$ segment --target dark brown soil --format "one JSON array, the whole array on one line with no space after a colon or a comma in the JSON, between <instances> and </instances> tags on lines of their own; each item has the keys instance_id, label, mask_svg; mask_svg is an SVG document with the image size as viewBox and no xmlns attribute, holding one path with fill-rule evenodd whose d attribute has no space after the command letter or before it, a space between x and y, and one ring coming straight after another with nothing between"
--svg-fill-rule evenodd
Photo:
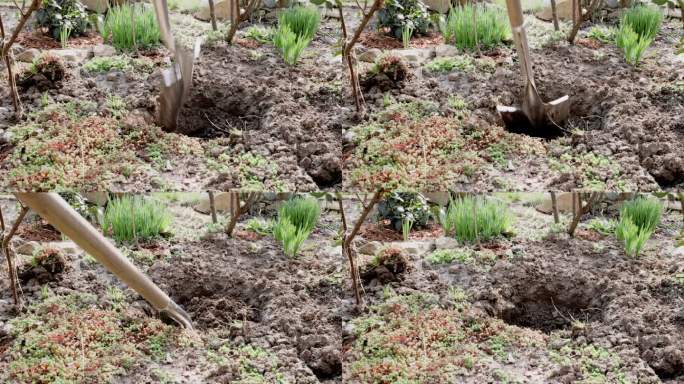
<instances>
[{"instance_id":1,"label":"dark brown soil","mask_svg":"<svg viewBox=\"0 0 684 384\"><path fill-rule=\"evenodd\" d=\"M661 60L645 59L637 69L627 64L619 51L613 45L603 45L599 48L585 44L568 45L565 41L530 50L537 84L542 99L551 100L569 94L572 103L569 120L564 124L564 137L549 141L540 141L545 150L541 157L533 152L521 155L507 154L516 162L512 168L496 171L486 170L453 188L466 190L485 191L500 188L520 190L532 190L553 188L565 190L586 186L576 169L558 171L545 167L546 159L558 159L562 154L580 157L589 153L610 159L620 170L598 171L594 179L605 183L605 188L636 190L677 189L684 180L684 157L679 149L684 142L684 95L673 91L671 86L684 81L684 74L677 70L678 62L674 55L671 43L676 33L674 24L667 24L649 50ZM458 95L466 101L472 113L470 120L479 131L504 126L496 110L497 105L519 106L523 90L515 55L510 47L481 52L481 57L487 56L497 63L495 73L453 71L448 74L437 75L425 72L419 65L415 71L417 76L402 87L391 90L391 97L397 102L430 101L445 109L449 95ZM374 88L364 93L370 113L383 110L387 89ZM355 188L347 179L352 171L345 171L345 183L348 188ZM503 188L497 179L508 178ZM580 135L571 132L578 129L584 132Z\"/></svg>"},{"instance_id":2,"label":"dark brown soil","mask_svg":"<svg viewBox=\"0 0 684 384\"><path fill-rule=\"evenodd\" d=\"M673 267L667 260L627 260L617 252L595 252L587 241L553 240L527 246L523 257L512 263L500 262L492 270L488 287L479 296L487 310L509 322L546 331L569 328L573 319L585 323L586 327L579 337L612 348L633 359L642 359L663 380L684 378L684 328L681 322L681 306L684 290L667 277ZM544 255L555 255L550 258Z\"/></svg>"},{"instance_id":3,"label":"dark brown soil","mask_svg":"<svg viewBox=\"0 0 684 384\"><path fill-rule=\"evenodd\" d=\"M273 350L287 371L295 373L298 382L338 382L341 374L341 360L339 354L341 320L333 305L342 295L341 287L332 285L324 277L335 271L337 262L327 259L320 255L314 260L288 260L270 239L260 241L262 248L255 250L248 241L219 238L212 241L185 244L181 255L151 267L149 274L175 301L189 312L199 330L217 332L224 337L229 337L232 343L247 342ZM242 327L235 327L235 321L242 321ZM227 378L216 377L221 382Z\"/></svg>"},{"instance_id":4,"label":"dark brown soil","mask_svg":"<svg viewBox=\"0 0 684 384\"><path fill-rule=\"evenodd\" d=\"M260 155L279 166L278 178L293 180L298 190L312 190L334 186L341 182L341 143L342 125L352 117L332 84L342 80L342 74L336 69L334 64L304 59L296 67L287 66L271 47L254 50L222 44L204 48L195 68L192 92L179 119L179 130L190 135L206 138L225 137L230 139L228 152L234 156L247 151ZM221 189L242 187L238 182L225 174L211 183ZM318 48L313 44L309 52Z\"/></svg>"},{"instance_id":5,"label":"dark brown soil","mask_svg":"<svg viewBox=\"0 0 684 384\"><path fill-rule=\"evenodd\" d=\"M557 338L581 345L594 344L618 354L630 375L642 383L681 383L684 378L684 288L672 278L684 270L680 257L667 256L669 229L656 233L651 241L661 245L651 255L633 259L626 256L621 248L612 238L596 235L595 231L581 229L574 240L564 235L551 236L539 241L521 239L501 240L466 247L476 250L488 250L497 256L493 266L455 262L444 265L430 265L425 259L435 248L435 241L424 240L386 242L384 246L402 249L409 259L409 266L399 279L383 279L391 274L367 276L363 281L367 306L383 302L386 287L390 286L397 295L416 293L431 293L447 304L449 287L460 287L467 291L475 312L502 319L508 324L538 331L549 336L549 350L554 350ZM572 382L581 378L577 367L568 366L558 371L544 373L543 382ZM363 315L354 309L352 293L348 291L344 317L345 322ZM372 256L361 255L360 267L374 271ZM345 350L351 347L354 339L345 326ZM540 359L533 362L534 368L546 364ZM600 238L602 247L594 247ZM682 220L676 214L673 220ZM345 366L354 362L345 360Z\"/></svg>"}]
</instances>

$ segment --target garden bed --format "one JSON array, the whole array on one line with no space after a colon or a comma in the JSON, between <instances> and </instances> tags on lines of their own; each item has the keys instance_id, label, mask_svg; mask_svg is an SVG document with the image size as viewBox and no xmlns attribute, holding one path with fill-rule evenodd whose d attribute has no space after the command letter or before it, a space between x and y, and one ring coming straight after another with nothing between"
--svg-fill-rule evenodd
<instances>
[{"instance_id":1,"label":"garden bed","mask_svg":"<svg viewBox=\"0 0 684 384\"><path fill-rule=\"evenodd\" d=\"M1 272L0 305L0 381L9 383L66 381L126 383L130 382L301 383L341 383L340 335L341 321L337 304L343 294L342 276L345 269L334 242L340 217L334 212L324 210L318 224L295 258L284 256L281 244L269 234L258 234L248 223L263 223L274 214L273 201L267 198L253 207L253 212L265 212L262 216L245 215L236 228L234 239L223 234L226 216L219 213L220 224L212 224L210 215L201 214L193 209L203 196L196 194L158 194L153 196L171 212L171 224L165 237L131 243L116 243L133 262L190 314L195 331L184 330L158 314L134 292L128 289L98 263L69 241L23 238L24 230L14 240L20 271L32 271L20 275L22 296L26 310L15 313L5 268ZM62 268L49 274L41 269L48 264L35 257L52 248L63 262ZM3 199L2 206L8 223L15 218L14 200ZM24 226L40 225L30 213ZM32 350L26 343L38 346Z\"/></svg>"},{"instance_id":2,"label":"garden bed","mask_svg":"<svg viewBox=\"0 0 684 384\"><path fill-rule=\"evenodd\" d=\"M616 202L605 201L583 219L573 238L567 235L568 216L560 213L561 225L554 225L552 215L535 210L542 197L531 194L498 194L489 198L505 200L513 220L507 235L488 241L464 243L450 237L422 238L422 232L406 241L385 241L357 239L361 271L377 267L380 254L390 252L400 254L408 265L394 274L377 274L363 282L367 310L359 313L355 308L353 295L348 295L344 320L344 380L349 383L430 382L544 382L679 383L684 377L682 304L684 299L682 247L675 245L681 229L681 212L667 212L639 258L628 257L613 236L598 224L616 218Z\"/></svg>"},{"instance_id":3,"label":"garden bed","mask_svg":"<svg viewBox=\"0 0 684 384\"><path fill-rule=\"evenodd\" d=\"M684 163L677 144L684 142L681 117L684 113L683 74L675 68L682 66L682 56L675 55L675 47L681 36L681 26L675 19L666 22L638 68L630 66L612 42L600 42L583 36L590 28L583 28L575 45L569 45L562 34L554 33L552 25L527 14L526 21L537 85L543 98L549 101L567 94L571 99L570 117L563 127L562 135L554 139L535 138L506 131L496 110L496 105L519 105L523 89L513 48L508 46L468 53L443 45L425 48L395 49L392 54L402 57L414 68L412 78L400 83L371 87L365 95L371 120L346 132L344 187L368 190L374 185L398 186L419 191L452 189L476 191L499 190L534 190L583 188L618 190L635 190L678 189L684 174ZM422 116L409 115L417 105L425 112ZM385 116L385 111L397 111L395 115ZM399 121L408 117L412 124ZM447 126L449 133L441 132Z\"/></svg>"}]
</instances>

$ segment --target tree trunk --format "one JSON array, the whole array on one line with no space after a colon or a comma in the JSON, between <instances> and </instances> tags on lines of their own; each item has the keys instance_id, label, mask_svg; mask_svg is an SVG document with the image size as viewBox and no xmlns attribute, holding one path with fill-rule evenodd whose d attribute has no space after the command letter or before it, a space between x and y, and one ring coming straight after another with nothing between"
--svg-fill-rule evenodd
<instances>
[{"instance_id":1,"label":"tree trunk","mask_svg":"<svg viewBox=\"0 0 684 384\"><path fill-rule=\"evenodd\" d=\"M363 113L363 96L360 90L358 76L355 70L355 66L356 60L353 52L353 48L365 28L370 21L375 12L383 6L385 0L374 0L374 1L370 9L364 16L360 24L355 31L353 36L349 41L345 40L343 43L343 61L347 64L352 88L352 92L355 100L355 104L357 113Z\"/></svg>"},{"instance_id":2,"label":"tree trunk","mask_svg":"<svg viewBox=\"0 0 684 384\"><path fill-rule=\"evenodd\" d=\"M17 288L18 286L17 271L13 261L13 257L10 243L12 238L23 220L29 209L28 207L22 207L10 231L2 240L2 250L5 255L7 262L10 282L14 303L17 308L20 308L20 303Z\"/></svg>"},{"instance_id":3,"label":"tree trunk","mask_svg":"<svg viewBox=\"0 0 684 384\"><path fill-rule=\"evenodd\" d=\"M550 0L551 7L552 13L552 17L555 31L559 31L559 24L557 14L556 1L554 0Z\"/></svg>"},{"instance_id":4,"label":"tree trunk","mask_svg":"<svg viewBox=\"0 0 684 384\"><path fill-rule=\"evenodd\" d=\"M211 216L212 218L212 223L216 224L218 222L216 213L214 195L213 191L208 191L209 200Z\"/></svg>"},{"instance_id":5,"label":"tree trunk","mask_svg":"<svg viewBox=\"0 0 684 384\"><path fill-rule=\"evenodd\" d=\"M7 68L8 76L8 82L15 112L15 116L18 120L23 118L23 110L19 96L13 71L14 60L11 52L11 48L16 39L33 12L40 7L42 0L33 0L27 11L22 16L9 39L7 39L1 16L0 19L0 40L4 42L4 44L0 44L0 60L4 60Z\"/></svg>"},{"instance_id":6,"label":"tree trunk","mask_svg":"<svg viewBox=\"0 0 684 384\"><path fill-rule=\"evenodd\" d=\"M356 252L353 246L353 241L374 205L378 202L384 193L384 190L377 190L374 194L369 203L365 205L360 217L357 220L352 230L348 235L346 230L343 237L342 250L343 255L346 256L349 262L350 271L352 282L352 286L354 293L356 305L361 307L362 303L359 272L356 263ZM347 222L345 218L343 222Z\"/></svg>"},{"instance_id":7,"label":"tree trunk","mask_svg":"<svg viewBox=\"0 0 684 384\"><path fill-rule=\"evenodd\" d=\"M229 44L232 44L233 39L238 27L239 22L240 24L239 5L239 0L229 0L231 8L231 23L230 28L227 35L226 40Z\"/></svg>"},{"instance_id":8,"label":"tree trunk","mask_svg":"<svg viewBox=\"0 0 684 384\"><path fill-rule=\"evenodd\" d=\"M570 44L574 44L574 40L580 28L583 23L591 18L593 13L598 6L601 0L592 0L588 6L586 14L582 15L581 12L581 7L578 3L579 11L578 21L574 23L573 27L568 37L568 41Z\"/></svg>"},{"instance_id":9,"label":"tree trunk","mask_svg":"<svg viewBox=\"0 0 684 384\"><path fill-rule=\"evenodd\" d=\"M559 222L559 216L557 204L556 193L553 191L550 192L551 198L552 206L554 221L557 225Z\"/></svg>"},{"instance_id":10,"label":"tree trunk","mask_svg":"<svg viewBox=\"0 0 684 384\"><path fill-rule=\"evenodd\" d=\"M235 203L236 208L231 213L231 218L228 225L226 229L226 234L231 237L239 217L241 215L242 211L240 204L240 192L230 192L231 196L231 200Z\"/></svg>"},{"instance_id":11,"label":"tree trunk","mask_svg":"<svg viewBox=\"0 0 684 384\"><path fill-rule=\"evenodd\" d=\"M574 237L574 233L582 215L582 197L579 192L573 191L573 219L568 230L568 234L572 237Z\"/></svg>"},{"instance_id":12,"label":"tree trunk","mask_svg":"<svg viewBox=\"0 0 684 384\"><path fill-rule=\"evenodd\" d=\"M215 13L214 1L212 0L208 0L210 15L211 22L212 28L213 31L217 31L217 27Z\"/></svg>"}]
</instances>

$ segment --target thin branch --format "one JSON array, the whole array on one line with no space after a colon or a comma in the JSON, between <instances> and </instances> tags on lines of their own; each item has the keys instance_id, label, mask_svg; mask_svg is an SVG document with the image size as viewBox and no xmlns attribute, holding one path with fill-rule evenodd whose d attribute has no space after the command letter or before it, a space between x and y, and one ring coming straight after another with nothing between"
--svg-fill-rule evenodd
<instances>
[{"instance_id":1,"label":"thin branch","mask_svg":"<svg viewBox=\"0 0 684 384\"><path fill-rule=\"evenodd\" d=\"M336 196L338 203L341 216L341 218L343 233L346 233L347 229L348 229L347 224L346 217L343 204L343 196L341 192L336 192ZM1 215L1 211L0 214Z\"/></svg>"},{"instance_id":2,"label":"thin branch","mask_svg":"<svg viewBox=\"0 0 684 384\"><path fill-rule=\"evenodd\" d=\"M19 21L13 32L12 36L3 44L2 49L0 53L0 57L5 57L8 52L31 15L34 11L40 7L42 0L33 0L29 8Z\"/></svg>"},{"instance_id":3,"label":"thin branch","mask_svg":"<svg viewBox=\"0 0 684 384\"><path fill-rule=\"evenodd\" d=\"M2 208L0 205L0 232L1 230L3 234L6 229L4 219L4 217L2 213Z\"/></svg>"},{"instance_id":4,"label":"thin branch","mask_svg":"<svg viewBox=\"0 0 684 384\"><path fill-rule=\"evenodd\" d=\"M349 234L345 231L342 247L343 254L348 258L352 282L352 286L354 293L357 307L362 305L362 301L360 289L360 280L358 268L356 264L356 253L353 247L353 241L374 205L381 199L385 191L381 189L376 191L368 204L364 208L360 216L357 220L352 230Z\"/></svg>"},{"instance_id":5,"label":"thin branch","mask_svg":"<svg viewBox=\"0 0 684 384\"><path fill-rule=\"evenodd\" d=\"M579 9L578 11L579 13L577 21L573 26L573 28L570 33L568 37L568 42L573 45L575 38L580 28L583 23L591 18L593 13L598 6L601 0L592 0L588 7L587 11L583 16L581 11L581 7L579 4L577 5Z\"/></svg>"},{"instance_id":6,"label":"thin branch","mask_svg":"<svg viewBox=\"0 0 684 384\"><path fill-rule=\"evenodd\" d=\"M602 193L596 192L591 192L584 206L582 204L582 200L581 195L577 192L572 192L577 194L577 198L578 204L577 210L572 222L569 228L568 233L573 238L576 229L582 216L586 214L591 210L594 203L598 200Z\"/></svg>"},{"instance_id":7,"label":"thin branch","mask_svg":"<svg viewBox=\"0 0 684 384\"><path fill-rule=\"evenodd\" d=\"M239 217L246 213L252 205L256 202L260 195L260 193L256 192L251 192L247 193L247 197L243 204L240 204L240 192L231 192L235 206L232 213L230 221L226 229L226 234L231 237Z\"/></svg>"},{"instance_id":8,"label":"thin branch","mask_svg":"<svg viewBox=\"0 0 684 384\"><path fill-rule=\"evenodd\" d=\"M19 297L17 291L18 282L16 269L13 262L12 252L10 244L11 240L30 208L23 206L17 217L10 231L2 240L2 250L6 257L9 272L10 282L13 297L15 306L20 307Z\"/></svg>"},{"instance_id":9,"label":"thin branch","mask_svg":"<svg viewBox=\"0 0 684 384\"><path fill-rule=\"evenodd\" d=\"M554 0L550 0L551 7L552 13L552 17L555 31L559 31L559 24L557 14L556 1Z\"/></svg>"},{"instance_id":10,"label":"thin branch","mask_svg":"<svg viewBox=\"0 0 684 384\"><path fill-rule=\"evenodd\" d=\"M356 112L360 114L364 112L364 102L363 95L360 88L358 75L355 70L356 60L353 50L354 46L359 39L363 31L376 11L381 8L384 3L384 0L374 0L373 4L368 12L363 14L364 16L360 24L356 29L351 39L344 38L342 49L343 62L347 64L353 96L355 101Z\"/></svg>"},{"instance_id":11,"label":"thin branch","mask_svg":"<svg viewBox=\"0 0 684 384\"><path fill-rule=\"evenodd\" d=\"M212 28L213 31L217 31L217 26L215 13L214 0L208 0L209 9L210 13L210 17Z\"/></svg>"}]
</instances>

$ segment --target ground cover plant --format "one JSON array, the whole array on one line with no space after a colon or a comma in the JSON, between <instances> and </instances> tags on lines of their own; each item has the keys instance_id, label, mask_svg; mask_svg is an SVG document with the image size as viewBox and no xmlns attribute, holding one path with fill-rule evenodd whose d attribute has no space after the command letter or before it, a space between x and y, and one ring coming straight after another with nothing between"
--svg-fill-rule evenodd
<instances>
[{"instance_id":1,"label":"ground cover plant","mask_svg":"<svg viewBox=\"0 0 684 384\"><path fill-rule=\"evenodd\" d=\"M169 383L182 381L248 383L341 383L340 336L341 323L333 308L343 289L341 275L345 268L335 244L339 229L339 214L322 209L317 217L315 208L303 211L300 207L311 206L312 196L300 196L296 205L287 197L265 194L240 219L231 238L222 230L215 231L208 207L208 194L179 192L129 196L134 201L153 201L171 217L167 236L155 236L140 242L116 243L116 247L161 289L190 314L195 330L185 330L156 311L134 291L128 288L94 259L31 212L22 221L14 238L24 310L17 312L12 304L5 268L0 269L0 383L83 383L132 381ZM280 205L290 200L285 210L300 227L317 227L310 235L312 241L301 249L296 260L284 255L280 245L270 234L256 235L250 229L277 216ZM117 193L68 195L80 211L93 209L106 210L106 206L122 201ZM3 217L13 224L17 216L17 200L4 194L0 199ZM228 193L215 191L216 209ZM98 231L109 235L109 230L90 217ZM293 324L304 327L295 334L291 333ZM62 269L50 268L59 257ZM274 336L279 340L277 344L268 343ZM35 251L27 249L27 244L36 247ZM293 285L295 275L300 282Z\"/></svg>"},{"instance_id":2,"label":"ground cover plant","mask_svg":"<svg viewBox=\"0 0 684 384\"><path fill-rule=\"evenodd\" d=\"M510 37L503 3L454 6L454 10L433 10L440 5L379 1L339 6L331 0L318 5L288 4L284 7L252 9L256 2L245 3L237 22L229 23L236 36L228 44L225 29L213 31L205 3L172 2L171 27L181 46L191 50L196 38L205 40L195 60L192 85L179 114L175 133L191 137L202 154L190 150L173 161L135 152L153 161L134 162L129 177L120 177L113 185L129 190L165 188L192 189L264 188L273 191L309 191L345 185L345 189L373 190L379 184L422 190L563 190L582 189L639 190L677 189L683 180L684 168L676 152L682 104L676 85L682 82L678 55L682 26L677 13L651 5L613 9L602 3L585 14L573 43L566 42L569 25L559 4L560 26L555 29L547 5L537 1L523 2L525 27L538 90L545 101L567 94L573 101L568 120L559 124L558 137L540 138L508 133L496 106L518 106L524 93L518 58ZM109 24L126 23L107 32L106 17L92 17L85 34L59 33L60 42L50 35L29 30L15 4L0 6L10 56L3 80L16 79L0 91L0 144L6 156L0 156L2 181L16 165L14 128L28 122L20 107L33 112L51 103L96 102L87 117L112 117L123 123L133 116L151 126L160 124L160 71L170 66L172 53L158 45L157 29L152 8L135 5L129 14L113 5ZM47 54L59 57L66 69L62 81L50 81L39 74L23 77L34 58ZM434 105L432 112L423 119L399 122L391 129L382 112L411 104ZM386 11L391 11L391 26L377 27ZM114 44L131 59L128 64L110 48ZM383 126L368 137L365 131L373 122ZM142 35L118 45L114 35L130 38L136 33ZM215 11L224 21L225 5L217 3ZM451 131L440 136L439 125L451 125ZM161 147L168 140L166 134L156 135ZM99 151L87 151L83 157L99 157ZM444 138L431 146L425 138ZM437 169L433 179L426 168Z\"/></svg>"},{"instance_id":3,"label":"ground cover plant","mask_svg":"<svg viewBox=\"0 0 684 384\"><path fill-rule=\"evenodd\" d=\"M458 180L465 180L476 177L480 168L489 162L502 164L506 162L506 157L513 153L534 151L534 147L528 147L523 138L510 136L505 131L473 129L472 123L466 121L469 115L466 105L453 98L444 101L453 100L449 117L439 115L439 105L428 103L400 103L391 105L384 111L378 112L369 123L360 125L354 128L356 146L354 156L349 162L348 182L368 188L380 186L416 191L447 188ZM451 161L455 156L460 157L458 162Z\"/></svg>"},{"instance_id":4,"label":"ground cover plant","mask_svg":"<svg viewBox=\"0 0 684 384\"><path fill-rule=\"evenodd\" d=\"M108 104L110 117L90 115L89 111L94 105L86 103L73 103L50 105L44 110L37 112L30 121L12 128L12 140L16 147L15 152L10 156L10 160L14 165L8 175L8 183L19 189L40 190L44 191L69 189L74 190L95 190L109 186L117 180L124 180L135 175L138 171L142 160L136 157L136 153L144 154L148 161L162 160L173 153L197 153L198 149L192 142L183 137L174 138L162 132L160 128L152 127L138 121L135 125L128 125L116 119L114 115L121 112L121 102L110 98Z\"/></svg>"},{"instance_id":5,"label":"ground cover plant","mask_svg":"<svg viewBox=\"0 0 684 384\"><path fill-rule=\"evenodd\" d=\"M678 366L680 359L665 351L678 350L681 337L670 325L679 321L678 304L667 300L678 279L679 267L672 268L672 263L681 260L676 238L681 230L682 215L677 204L668 211L654 196L633 196L607 193L596 199L573 237L554 227L567 225L572 214L570 193L557 194L553 204L549 194L498 193L479 197L479 201L495 201L505 207L511 220L509 237L499 236L479 243L454 241L446 230L423 233L406 241L383 235L375 228L383 225L367 219L359 239L358 260L363 288L365 309L359 312L351 291L344 320L347 337L344 342L343 379L348 383L425 382L642 382L665 383L679 380L684 374ZM645 246L637 259L622 252L622 244L612 234L609 221L617 222L619 217L634 217L646 227L656 228L651 237L659 244ZM655 346L643 346L640 338L630 333L634 326L670 335L678 340ZM447 207L449 193L426 194L436 206ZM635 269L642 274L643 287L633 287ZM359 197L357 201L351 197L348 205L368 204L368 198ZM641 316L653 314L652 321L645 321ZM396 257L381 259L388 251ZM674 299L679 303L679 287ZM619 335L621 341L609 341Z\"/></svg>"}]
</instances>

